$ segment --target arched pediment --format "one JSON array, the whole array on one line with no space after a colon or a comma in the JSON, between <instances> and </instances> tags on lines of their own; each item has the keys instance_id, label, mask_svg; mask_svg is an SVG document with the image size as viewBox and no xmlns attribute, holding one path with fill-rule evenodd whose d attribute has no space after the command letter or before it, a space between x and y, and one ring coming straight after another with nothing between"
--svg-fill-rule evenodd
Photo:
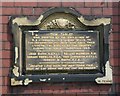
<instances>
[{"instance_id":1,"label":"arched pediment","mask_svg":"<svg viewBox=\"0 0 120 96\"><path fill-rule=\"evenodd\" d=\"M76 29L80 30L84 30L86 26L79 21L76 17L71 14L67 13L56 13L52 14L49 16L44 20L43 19L43 23L42 21L40 25L39 24L39 29L44 30L76 30Z\"/></svg>"},{"instance_id":2,"label":"arched pediment","mask_svg":"<svg viewBox=\"0 0 120 96\"><path fill-rule=\"evenodd\" d=\"M19 17L15 18L12 22L12 24L16 24L15 23L19 26L28 26L28 27L32 26L34 27L35 25L35 28L32 29L43 30L72 30L70 29L75 30L87 30L85 29L90 30L86 27L92 27L97 26L110 24L110 18L101 18L90 20L84 18L84 16L83 16L74 9L70 8L52 8L50 9L41 15L40 16L38 19L34 21L30 20L26 17Z\"/></svg>"}]
</instances>

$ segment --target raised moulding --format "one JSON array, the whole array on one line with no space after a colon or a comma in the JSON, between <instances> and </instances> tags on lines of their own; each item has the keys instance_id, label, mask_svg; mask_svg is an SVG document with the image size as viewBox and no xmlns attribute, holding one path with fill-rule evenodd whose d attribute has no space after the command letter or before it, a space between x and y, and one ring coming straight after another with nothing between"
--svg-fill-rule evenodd
<instances>
[{"instance_id":1,"label":"raised moulding","mask_svg":"<svg viewBox=\"0 0 120 96\"><path fill-rule=\"evenodd\" d=\"M95 81L99 84L112 84L113 83L112 70L111 66L110 65L108 60L107 63L105 65L105 76L96 78Z\"/></svg>"}]
</instances>

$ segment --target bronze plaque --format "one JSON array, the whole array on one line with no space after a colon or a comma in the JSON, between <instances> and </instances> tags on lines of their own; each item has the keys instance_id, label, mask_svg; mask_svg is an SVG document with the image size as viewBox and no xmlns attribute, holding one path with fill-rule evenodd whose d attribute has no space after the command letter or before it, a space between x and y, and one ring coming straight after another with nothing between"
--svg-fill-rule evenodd
<instances>
[{"instance_id":1,"label":"bronze plaque","mask_svg":"<svg viewBox=\"0 0 120 96\"><path fill-rule=\"evenodd\" d=\"M54 73L72 73L83 72L87 70L98 70L100 66L99 51L99 32L97 31L90 32L88 31L26 31L25 34L25 66L26 72L30 72L33 71L38 72L42 74Z\"/></svg>"}]
</instances>

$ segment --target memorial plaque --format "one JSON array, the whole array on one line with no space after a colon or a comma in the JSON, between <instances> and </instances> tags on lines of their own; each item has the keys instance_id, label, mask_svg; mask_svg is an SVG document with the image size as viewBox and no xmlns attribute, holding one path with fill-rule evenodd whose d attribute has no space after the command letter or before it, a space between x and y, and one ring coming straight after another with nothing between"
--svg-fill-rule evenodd
<instances>
[{"instance_id":1,"label":"memorial plaque","mask_svg":"<svg viewBox=\"0 0 120 96\"><path fill-rule=\"evenodd\" d=\"M26 52L25 61L26 61L25 65L26 69L26 72L31 71L38 71L41 73L76 73L84 70L95 70L99 69L99 32L97 31L90 32L88 31L61 31L37 31L39 32L33 31L29 31L25 32L25 54Z\"/></svg>"},{"instance_id":2,"label":"memorial plaque","mask_svg":"<svg viewBox=\"0 0 120 96\"><path fill-rule=\"evenodd\" d=\"M40 82L40 83L45 82L53 82L51 83L58 82L92 82L96 82L99 84L103 84L107 82L111 84L112 80L112 76L109 75L112 74L111 68L109 64L109 47L108 40L110 28L110 22L111 22L110 18L87 18L87 19L76 11L70 8L64 8L60 7L62 8L51 8L42 14L41 14L37 20L31 20L26 17L12 17L10 21L12 23L11 27L14 39L13 63L11 67L11 84L12 86L21 85L28 85L29 83Z\"/></svg>"}]
</instances>

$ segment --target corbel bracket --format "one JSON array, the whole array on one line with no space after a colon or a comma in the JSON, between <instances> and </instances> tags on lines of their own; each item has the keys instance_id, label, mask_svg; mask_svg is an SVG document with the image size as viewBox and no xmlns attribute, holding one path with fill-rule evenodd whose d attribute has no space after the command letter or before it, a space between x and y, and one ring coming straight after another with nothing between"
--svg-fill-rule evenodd
<instances>
[{"instance_id":1,"label":"corbel bracket","mask_svg":"<svg viewBox=\"0 0 120 96\"><path fill-rule=\"evenodd\" d=\"M19 77L19 69L15 64L14 67L12 71L13 77L11 79L11 86L23 85L27 85L33 81L31 80L30 79L26 77L25 79L18 79Z\"/></svg>"}]
</instances>

